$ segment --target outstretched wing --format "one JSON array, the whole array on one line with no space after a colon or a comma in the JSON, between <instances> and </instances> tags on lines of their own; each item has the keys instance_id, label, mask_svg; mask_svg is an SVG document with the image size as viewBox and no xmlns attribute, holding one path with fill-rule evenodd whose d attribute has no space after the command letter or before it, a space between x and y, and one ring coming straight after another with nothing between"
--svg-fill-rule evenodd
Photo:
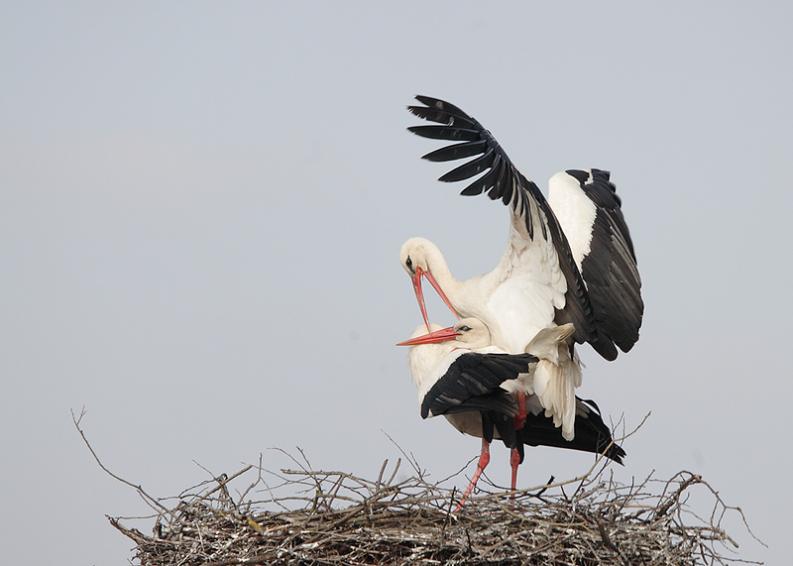
<instances>
[{"instance_id":1,"label":"outstretched wing","mask_svg":"<svg viewBox=\"0 0 793 566\"><path fill-rule=\"evenodd\" d=\"M591 171L571 170L554 175L549 182L549 203L567 237L575 262L586 284L598 328L624 352L629 351L638 339L644 307L641 295L641 281L637 266L635 253L629 230L621 209L621 201L607 171L592 169Z\"/></svg>"},{"instance_id":2,"label":"outstretched wing","mask_svg":"<svg viewBox=\"0 0 793 566\"><path fill-rule=\"evenodd\" d=\"M421 418L464 411L489 411L514 416L517 410L513 397L499 386L505 381L517 378L519 374L528 372L530 363L537 363L537 358L529 354L489 354L467 353L458 357L449 367L445 374L438 379L423 398L421 406Z\"/></svg>"},{"instance_id":3,"label":"outstretched wing","mask_svg":"<svg viewBox=\"0 0 793 566\"><path fill-rule=\"evenodd\" d=\"M513 225L521 229L512 236L525 239L509 249L519 249L539 241L552 244L560 270L566 282L563 305L554 304L555 312L554 320L559 324L571 322L576 326L576 342L589 342L605 359L614 359L617 353L613 343L599 332L591 303L582 277L575 262L564 232L537 185L519 172L492 134L475 119L448 102L425 96L416 96L417 100L425 105L407 107L416 116L441 125L429 125L410 127L410 131L422 137L459 142L424 155L430 161L442 162L475 157L439 178L446 182L459 181L482 174L461 191L462 195L476 195L486 192L491 199L498 199L510 206L513 213ZM521 271L519 263L526 260L516 255L509 260L518 266L517 272Z\"/></svg>"}]
</instances>

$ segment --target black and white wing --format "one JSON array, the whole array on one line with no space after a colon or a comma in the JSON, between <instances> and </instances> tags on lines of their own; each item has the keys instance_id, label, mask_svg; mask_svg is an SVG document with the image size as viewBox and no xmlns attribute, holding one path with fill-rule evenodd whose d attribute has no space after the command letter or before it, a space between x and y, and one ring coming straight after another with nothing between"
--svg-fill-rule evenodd
<instances>
[{"instance_id":1,"label":"black and white wing","mask_svg":"<svg viewBox=\"0 0 793 566\"><path fill-rule=\"evenodd\" d=\"M576 264L585 282L598 328L624 352L628 352L638 339L644 307L641 295L641 281L637 266L635 253L629 230L621 209L621 201L607 171L592 169L591 171L571 170L554 175L549 182L549 202L566 236Z\"/></svg>"},{"instance_id":2,"label":"black and white wing","mask_svg":"<svg viewBox=\"0 0 793 566\"><path fill-rule=\"evenodd\" d=\"M515 379L521 374L529 372L529 365L538 361L536 357L529 354L521 354L467 353L458 357L449 367L445 374L436 381L425 395L421 404L421 418L466 411L495 411L513 418L517 413L517 408L513 396L499 386L505 381Z\"/></svg>"},{"instance_id":3,"label":"black and white wing","mask_svg":"<svg viewBox=\"0 0 793 566\"><path fill-rule=\"evenodd\" d=\"M515 355L490 353L485 354L473 353L465 353L457 358L424 396L421 406L421 416L450 415L465 412L477 412L481 415L482 436L489 442L493 440L496 431L505 445L512 448L517 446L517 432L514 427L514 418L519 411L514 396L499 386L505 381L515 379L521 374L529 372L529 365L538 362L537 358L529 354L519 354Z\"/></svg>"},{"instance_id":4,"label":"black and white wing","mask_svg":"<svg viewBox=\"0 0 793 566\"><path fill-rule=\"evenodd\" d=\"M513 214L513 225L520 226L525 238L532 243L539 241L550 242L555 250L559 268L566 282L563 305L554 305L555 313L554 321L558 324L572 322L576 329L575 339L579 343L588 342L605 358L614 359L617 353L612 341L599 330L585 284L576 264L564 233L552 210L536 184L519 172L492 134L475 119L448 102L425 96L416 96L417 100L424 105L407 107L413 114L421 118L442 125L429 125L410 127L411 132L427 138L459 142L424 155L424 159L437 162L443 162L475 157L442 176L439 180L447 182L459 181L480 175L462 191L463 196L485 193L493 200L498 199L510 206Z\"/></svg>"}]
</instances>

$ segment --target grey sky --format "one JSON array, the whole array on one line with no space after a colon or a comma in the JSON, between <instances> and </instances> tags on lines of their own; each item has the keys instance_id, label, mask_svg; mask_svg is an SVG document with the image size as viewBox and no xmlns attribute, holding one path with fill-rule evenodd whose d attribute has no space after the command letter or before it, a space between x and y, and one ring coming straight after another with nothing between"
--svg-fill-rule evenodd
<instances>
[{"instance_id":1,"label":"grey sky","mask_svg":"<svg viewBox=\"0 0 793 566\"><path fill-rule=\"evenodd\" d=\"M641 339L633 352L607 364L586 347L583 395L596 399L607 415L635 425L648 410L654 416L628 444L623 480L656 469L662 477L684 468L701 473L747 513L756 529L773 547L765 552L735 529L749 557L780 564L793 552L790 539L789 329L790 305L790 174L793 85L790 10L785 3L618 3L483 7L478 3L214 3L2 2L0 8L0 347L3 512L0 521L7 563L124 564L130 545L109 527L103 514L135 514L145 509L136 496L98 471L70 424L69 408L87 407L86 429L108 466L164 496L205 477L193 459L216 471L231 471L270 446L302 446L317 465L371 474L395 451L380 431L385 429L439 478L478 452L478 442L458 434L443 420L421 422L403 352L393 346L420 322L410 285L397 260L400 243L419 234L438 242L458 278L491 269L506 239L506 211L495 202L456 196L455 187L434 182L445 169L417 159L435 145L404 132L414 122L404 109L416 92L448 99L484 121L527 175L542 185L556 170L596 166L612 170L637 249L647 308ZM530 449L519 480L525 485L576 474L590 464L589 456ZM504 483L508 475L508 451L497 448L489 476ZM447 321L443 306L430 304L434 321ZM265 451L265 461L275 468L285 462Z\"/></svg>"}]
</instances>

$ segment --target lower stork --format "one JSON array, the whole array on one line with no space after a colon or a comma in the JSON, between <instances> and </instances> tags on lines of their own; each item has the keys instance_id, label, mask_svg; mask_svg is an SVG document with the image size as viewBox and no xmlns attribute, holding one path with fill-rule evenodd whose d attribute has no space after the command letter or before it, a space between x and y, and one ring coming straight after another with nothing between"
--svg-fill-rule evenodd
<instances>
[{"instance_id":1,"label":"lower stork","mask_svg":"<svg viewBox=\"0 0 793 566\"><path fill-rule=\"evenodd\" d=\"M518 467L524 458L524 446L552 446L601 454L621 464L625 451L614 443L610 431L601 418L596 403L576 397L575 437L567 441L541 402L541 391L536 391L534 376L544 363L558 351L557 345L569 339L574 332L570 325L550 328L540 332L522 354L509 354L494 345L488 327L477 318L465 318L447 329L433 323L428 334L424 325L418 327L410 339L398 345L412 346L409 356L411 376L417 388L422 418L443 415L460 432L483 439L476 470L455 510L459 511L472 492L490 460L490 444L494 438L499 439L511 450L511 489L515 492Z\"/></svg>"}]
</instances>

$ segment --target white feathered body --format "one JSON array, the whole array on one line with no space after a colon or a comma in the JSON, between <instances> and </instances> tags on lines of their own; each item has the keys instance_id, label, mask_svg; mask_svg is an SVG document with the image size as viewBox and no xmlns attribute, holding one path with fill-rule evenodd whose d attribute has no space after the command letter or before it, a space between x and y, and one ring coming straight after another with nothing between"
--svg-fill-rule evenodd
<instances>
[{"instance_id":1,"label":"white feathered body","mask_svg":"<svg viewBox=\"0 0 793 566\"><path fill-rule=\"evenodd\" d=\"M557 375L561 371L573 371L578 367L578 363L570 363L569 354L566 342L574 332L573 326L569 324L541 330L529 344L526 351L539 358L538 362L529 366L530 372L521 375L518 379L504 381L500 387L510 393L521 391L526 393L527 411L536 415L544 411L547 417L554 418L555 426L562 427L562 435L569 439L573 436L565 436L566 426L574 426L574 418L578 411L574 391L557 391L561 384L580 383L580 375ZM471 352L483 354L494 353L507 353L501 348L494 346L472 349L459 348L447 343L429 344L411 347L409 354L409 365L411 377L417 389L419 406L432 386L446 373L453 362L462 355ZM482 436L481 416L477 411L443 415L460 432L478 437ZM411 337L420 336L425 333L425 326L419 326ZM565 401L568 393L572 393L572 403L568 405ZM440 325L432 324L431 331L440 330Z\"/></svg>"},{"instance_id":2,"label":"white feathered body","mask_svg":"<svg viewBox=\"0 0 793 566\"><path fill-rule=\"evenodd\" d=\"M548 416L553 418L555 425L562 427L562 435L568 440L574 438L575 402L575 389L582 384L582 372L577 354L571 358L567 343L553 343L557 352L539 354L526 347L542 330L555 328L555 310L564 308L567 283L559 265L556 251L550 239L542 236L539 219L540 211L533 209L536 229L530 239L524 220L513 216L508 247L496 268L489 273L460 283L451 299L461 316L480 318L490 329L494 343L504 352L514 354L527 352L538 356L542 360L533 375L522 374L517 382L510 385L511 391L518 388L528 395L537 394Z\"/></svg>"}]
</instances>

